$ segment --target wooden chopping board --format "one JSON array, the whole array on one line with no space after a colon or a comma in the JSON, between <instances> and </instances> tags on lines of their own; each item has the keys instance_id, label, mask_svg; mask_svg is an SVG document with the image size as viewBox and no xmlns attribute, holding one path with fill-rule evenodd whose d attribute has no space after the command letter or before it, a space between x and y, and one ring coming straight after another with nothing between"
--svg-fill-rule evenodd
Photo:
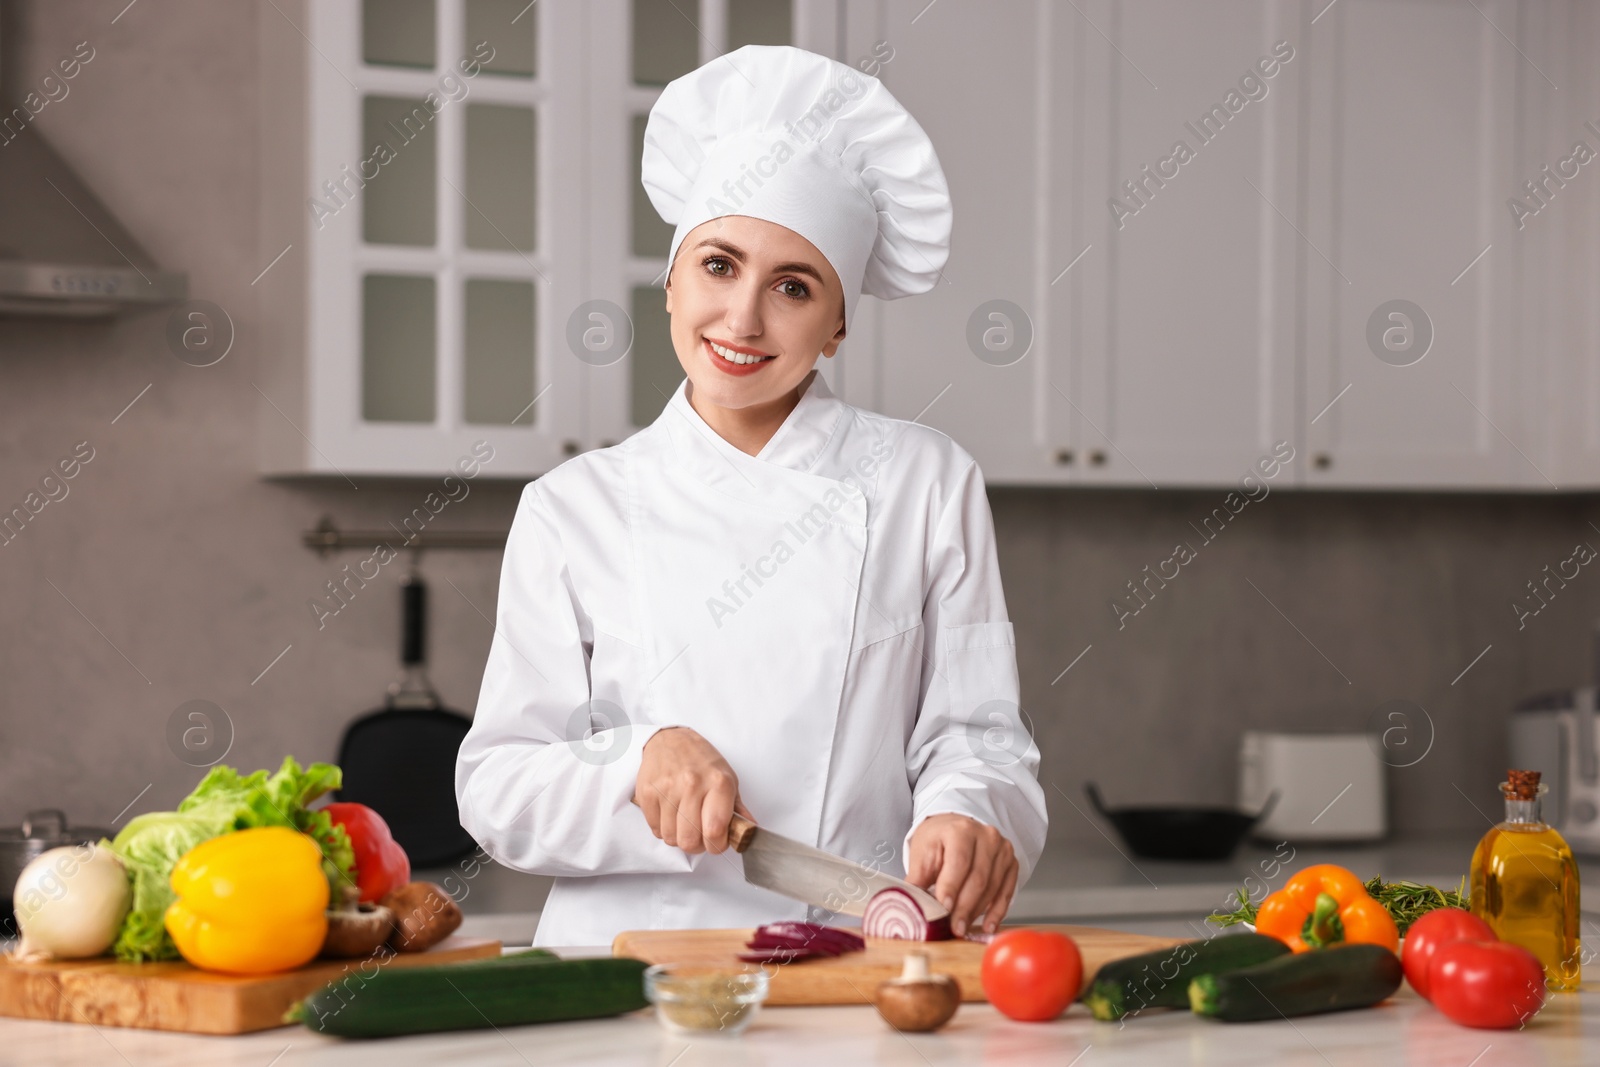
<instances>
[{"instance_id":1,"label":"wooden chopping board","mask_svg":"<svg viewBox=\"0 0 1600 1067\"><path fill-rule=\"evenodd\" d=\"M0 956L0 1016L208 1034L239 1034L283 1026L282 1017L291 1004L324 985L347 975L352 992L380 967L406 967L500 956L500 940L451 936L427 951L360 960L316 961L296 970L261 976L231 976L202 971L183 961L131 963L108 959L22 963Z\"/></svg>"},{"instance_id":2,"label":"wooden chopping board","mask_svg":"<svg viewBox=\"0 0 1600 1067\"><path fill-rule=\"evenodd\" d=\"M784 965L770 965L768 1005L832 1005L870 1003L879 982L900 975L905 953L914 947L927 950L932 971L956 977L965 1001L984 1001L979 969L986 944L961 940L920 943L892 940L868 939L866 950L837 957ZM709 964L733 967L742 965L737 958L754 931L746 929L625 931L614 938L612 954L657 963ZM1180 944L1180 940L1075 925L1041 925L1028 928L1061 931L1074 939L1084 959L1084 987L1100 967L1109 961Z\"/></svg>"}]
</instances>

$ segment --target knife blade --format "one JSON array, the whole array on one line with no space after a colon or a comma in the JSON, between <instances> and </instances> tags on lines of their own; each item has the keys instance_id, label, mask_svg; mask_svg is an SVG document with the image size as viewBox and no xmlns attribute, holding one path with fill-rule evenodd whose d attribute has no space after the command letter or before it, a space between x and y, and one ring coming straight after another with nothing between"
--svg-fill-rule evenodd
<instances>
[{"instance_id":1,"label":"knife blade","mask_svg":"<svg viewBox=\"0 0 1600 1067\"><path fill-rule=\"evenodd\" d=\"M918 904L929 921L945 918L950 913L931 893L910 883L773 832L735 815L730 823L729 841L742 858L745 881L831 912L860 917L868 901L877 891L892 887L906 891Z\"/></svg>"}]
</instances>

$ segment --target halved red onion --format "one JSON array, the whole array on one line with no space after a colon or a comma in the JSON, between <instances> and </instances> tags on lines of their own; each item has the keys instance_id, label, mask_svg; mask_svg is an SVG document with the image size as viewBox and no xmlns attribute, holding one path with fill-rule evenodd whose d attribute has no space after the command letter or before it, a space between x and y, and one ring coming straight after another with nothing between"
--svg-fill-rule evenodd
<instances>
[{"instance_id":1,"label":"halved red onion","mask_svg":"<svg viewBox=\"0 0 1600 1067\"><path fill-rule=\"evenodd\" d=\"M888 887L874 894L865 907L862 924L863 934L869 938L927 941L946 940L951 937L949 916L934 921L927 919L916 899L909 893L898 887Z\"/></svg>"}]
</instances>

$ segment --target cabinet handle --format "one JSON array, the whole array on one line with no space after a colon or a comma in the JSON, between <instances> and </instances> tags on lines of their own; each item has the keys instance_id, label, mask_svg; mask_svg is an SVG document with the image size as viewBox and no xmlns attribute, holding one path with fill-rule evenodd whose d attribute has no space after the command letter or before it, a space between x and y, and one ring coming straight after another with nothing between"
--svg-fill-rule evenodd
<instances>
[{"instance_id":1,"label":"cabinet handle","mask_svg":"<svg viewBox=\"0 0 1600 1067\"><path fill-rule=\"evenodd\" d=\"M1055 462L1059 465L1071 465L1074 461L1074 453L1072 449L1063 448L1057 450L1055 454Z\"/></svg>"},{"instance_id":2,"label":"cabinet handle","mask_svg":"<svg viewBox=\"0 0 1600 1067\"><path fill-rule=\"evenodd\" d=\"M578 441L569 439L562 442L562 453L568 457L577 455L580 450L580 446Z\"/></svg>"},{"instance_id":3,"label":"cabinet handle","mask_svg":"<svg viewBox=\"0 0 1600 1067\"><path fill-rule=\"evenodd\" d=\"M1091 465L1098 467L1104 466L1107 461L1107 454L1104 450L1092 450L1089 457Z\"/></svg>"},{"instance_id":4,"label":"cabinet handle","mask_svg":"<svg viewBox=\"0 0 1600 1067\"><path fill-rule=\"evenodd\" d=\"M1316 469L1323 470L1329 469L1332 464L1332 458L1330 454L1326 453L1319 453L1315 455L1313 462Z\"/></svg>"}]
</instances>

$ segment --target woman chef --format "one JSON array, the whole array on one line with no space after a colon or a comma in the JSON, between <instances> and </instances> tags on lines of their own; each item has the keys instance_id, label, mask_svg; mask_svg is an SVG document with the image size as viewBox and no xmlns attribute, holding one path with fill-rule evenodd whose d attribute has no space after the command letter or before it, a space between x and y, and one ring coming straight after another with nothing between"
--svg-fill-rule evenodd
<instances>
[{"instance_id":1,"label":"woman chef","mask_svg":"<svg viewBox=\"0 0 1600 1067\"><path fill-rule=\"evenodd\" d=\"M877 79L797 48L745 46L667 85L645 131L642 183L674 231L665 290L673 344L687 377L653 424L619 445L575 457L524 488L504 556L497 621L474 722L460 750L455 787L463 825L499 863L555 878L534 943L603 946L626 928L744 927L829 914L746 883L726 830L735 811L776 832L930 888L952 911L953 930L994 929L1041 852L1047 826L1036 749L1021 723L1013 630L1006 613L983 477L971 456L939 431L853 408L834 396L813 367L845 339L861 291L889 299L930 290L946 260L952 213L944 177L927 135Z\"/></svg>"}]
</instances>

